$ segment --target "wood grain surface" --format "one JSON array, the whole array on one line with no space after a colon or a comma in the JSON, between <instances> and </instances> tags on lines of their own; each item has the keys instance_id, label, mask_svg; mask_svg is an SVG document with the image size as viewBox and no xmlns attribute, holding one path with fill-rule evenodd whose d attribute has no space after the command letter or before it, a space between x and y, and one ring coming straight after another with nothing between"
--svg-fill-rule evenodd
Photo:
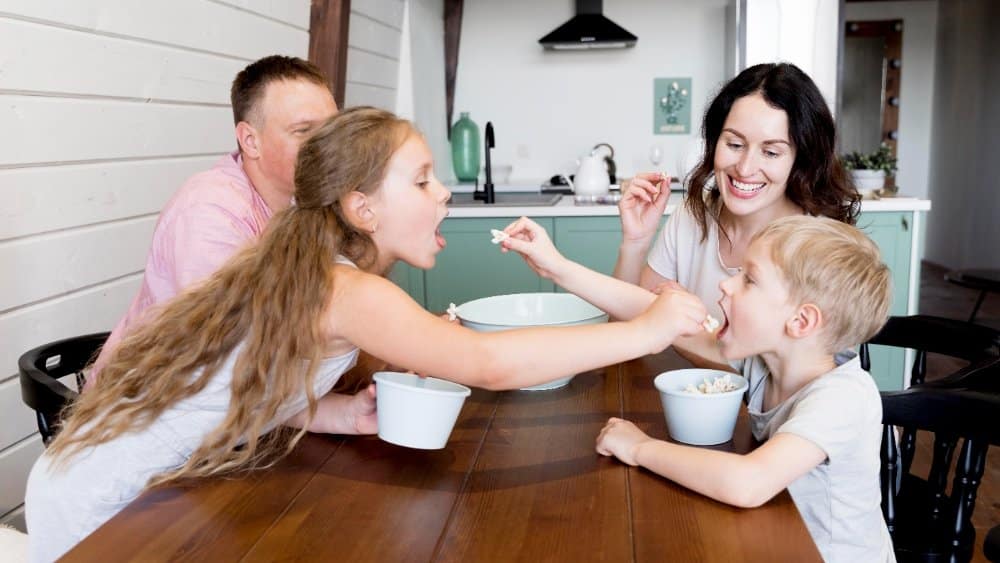
<instances>
[{"instance_id":1,"label":"wood grain surface","mask_svg":"<svg viewBox=\"0 0 1000 563\"><path fill-rule=\"evenodd\" d=\"M668 437L653 378L659 372L686 366L686 361L669 352L579 375L565 388L549 391L500 393L477 390L467 399L447 446L440 450L413 450L386 443L374 437L307 436L290 456L272 468L228 479L213 479L147 492L66 555L65 561L165 560L266 561L821 561L818 553L787 491L757 509L739 509L718 503L646 471L595 454L595 438L609 416L625 416L659 439ZM745 411L740 417L734 441L715 447L744 453L753 447Z\"/></svg>"}]
</instances>

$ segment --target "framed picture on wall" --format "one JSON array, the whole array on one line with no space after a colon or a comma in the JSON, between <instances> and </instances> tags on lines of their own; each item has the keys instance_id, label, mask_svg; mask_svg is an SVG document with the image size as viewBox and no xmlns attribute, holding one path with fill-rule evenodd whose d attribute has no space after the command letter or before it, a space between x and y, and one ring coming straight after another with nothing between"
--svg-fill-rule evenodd
<instances>
[{"instance_id":1,"label":"framed picture on wall","mask_svg":"<svg viewBox=\"0 0 1000 563\"><path fill-rule=\"evenodd\" d=\"M691 111L691 78L686 76L681 78L654 78L653 112L654 116L654 134L686 134L690 133Z\"/></svg>"}]
</instances>

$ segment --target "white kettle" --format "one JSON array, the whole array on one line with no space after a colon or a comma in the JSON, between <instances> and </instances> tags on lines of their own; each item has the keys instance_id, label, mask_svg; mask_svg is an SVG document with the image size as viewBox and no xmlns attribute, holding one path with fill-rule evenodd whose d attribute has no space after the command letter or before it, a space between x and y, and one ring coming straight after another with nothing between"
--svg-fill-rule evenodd
<instances>
[{"instance_id":1,"label":"white kettle","mask_svg":"<svg viewBox=\"0 0 1000 563\"><path fill-rule=\"evenodd\" d=\"M610 184L608 169L604 158L592 152L589 156L585 156L581 159L573 182L564 177L569 185L576 195L605 195L609 192Z\"/></svg>"}]
</instances>

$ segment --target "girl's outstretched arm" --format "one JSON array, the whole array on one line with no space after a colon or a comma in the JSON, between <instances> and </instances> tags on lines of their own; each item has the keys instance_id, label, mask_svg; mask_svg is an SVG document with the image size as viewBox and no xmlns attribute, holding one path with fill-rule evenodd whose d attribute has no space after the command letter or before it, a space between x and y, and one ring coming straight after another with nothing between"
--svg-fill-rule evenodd
<instances>
[{"instance_id":1,"label":"girl's outstretched arm","mask_svg":"<svg viewBox=\"0 0 1000 563\"><path fill-rule=\"evenodd\" d=\"M547 382L569 374L593 369L664 350L677 336L699 332L706 313L700 300L687 292L676 290L666 292L651 302L648 310L629 321L569 327L544 327L487 333L481 333L446 321L426 311L399 288L386 279L346 267L336 267L333 293L326 308L324 328L332 339L339 337L392 364L406 366L424 375L439 377L474 386L495 389L513 389Z\"/></svg>"},{"instance_id":2,"label":"girl's outstretched arm","mask_svg":"<svg viewBox=\"0 0 1000 563\"><path fill-rule=\"evenodd\" d=\"M612 417L598 436L596 450L600 455L613 456L630 465L644 467L685 487L724 503L741 507L757 507L771 499L795 480L826 460L826 453L811 441L790 433L779 433L752 452L744 455L672 443L651 438L630 422Z\"/></svg>"},{"instance_id":3,"label":"girl's outstretched arm","mask_svg":"<svg viewBox=\"0 0 1000 563\"><path fill-rule=\"evenodd\" d=\"M522 217L503 230L512 236L501 243L504 250L516 251L534 271L544 278L551 280L564 289L584 299L616 319L629 320L645 311L656 298L656 294L666 290L684 290L676 281L660 284L655 293L638 286L597 272L566 258L556 249L544 228L528 218ZM729 365L718 350L714 333L702 332L677 338L671 343L683 356L700 367L729 370Z\"/></svg>"}]
</instances>

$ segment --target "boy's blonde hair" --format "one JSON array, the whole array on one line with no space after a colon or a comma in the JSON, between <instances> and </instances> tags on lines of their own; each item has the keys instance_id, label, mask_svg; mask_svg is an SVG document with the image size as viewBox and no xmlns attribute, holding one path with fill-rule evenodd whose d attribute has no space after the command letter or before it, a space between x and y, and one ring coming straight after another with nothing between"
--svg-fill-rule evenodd
<instances>
[{"instance_id":1,"label":"boy's blonde hair","mask_svg":"<svg viewBox=\"0 0 1000 563\"><path fill-rule=\"evenodd\" d=\"M755 235L753 241L762 241L769 245L772 260L784 277L793 303L813 303L822 311L824 322L823 337L832 353L849 348L868 340L880 330L887 320L891 299L891 275L887 266L881 261L879 249L873 241L855 227L826 217L790 216L774 221Z\"/></svg>"}]
</instances>

